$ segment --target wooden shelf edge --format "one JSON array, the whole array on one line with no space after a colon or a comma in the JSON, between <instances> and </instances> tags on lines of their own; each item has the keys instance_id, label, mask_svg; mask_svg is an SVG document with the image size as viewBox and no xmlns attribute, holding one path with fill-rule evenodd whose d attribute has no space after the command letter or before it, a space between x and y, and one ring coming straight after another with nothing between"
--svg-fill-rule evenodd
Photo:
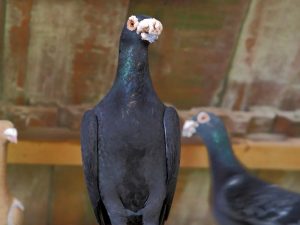
<instances>
[{"instance_id":1,"label":"wooden shelf edge","mask_svg":"<svg viewBox=\"0 0 300 225\"><path fill-rule=\"evenodd\" d=\"M300 138L298 139L290 139L286 141L278 142L257 142L246 140L242 140L232 145L237 156L248 168L257 169L267 169L290 170L300 170ZM77 141L71 141L67 140L63 141L21 141L17 144L9 144L8 163L15 164L28 164L51 165L81 165L80 143ZM200 144L182 144L181 167L200 168L207 168L208 166L207 153L205 147Z\"/></svg>"}]
</instances>

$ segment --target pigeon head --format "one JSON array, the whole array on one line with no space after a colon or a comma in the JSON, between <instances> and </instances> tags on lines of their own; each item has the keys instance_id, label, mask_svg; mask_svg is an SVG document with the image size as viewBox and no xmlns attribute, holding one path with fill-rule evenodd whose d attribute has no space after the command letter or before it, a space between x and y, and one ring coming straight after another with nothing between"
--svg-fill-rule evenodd
<instances>
[{"instance_id":1,"label":"pigeon head","mask_svg":"<svg viewBox=\"0 0 300 225\"><path fill-rule=\"evenodd\" d=\"M202 140L206 143L210 142L219 143L221 138L225 135L227 135L227 132L223 122L222 121L219 117L212 113L208 112L200 112L195 116L191 119L186 121L184 124L182 132L182 136L186 137L190 137L194 135L196 135L200 136Z\"/></svg>"},{"instance_id":2,"label":"pigeon head","mask_svg":"<svg viewBox=\"0 0 300 225\"><path fill-rule=\"evenodd\" d=\"M13 124L9 121L5 120L0 120L0 141L2 142L6 142L8 141L13 143L17 143L17 131Z\"/></svg>"},{"instance_id":3,"label":"pigeon head","mask_svg":"<svg viewBox=\"0 0 300 225\"><path fill-rule=\"evenodd\" d=\"M124 27L121 35L121 39L126 42L133 42L140 41L148 43L152 43L156 41L161 33L163 29L161 22L154 18L148 17L150 16L136 15L138 16L133 15L128 18L128 19Z\"/></svg>"}]
</instances>

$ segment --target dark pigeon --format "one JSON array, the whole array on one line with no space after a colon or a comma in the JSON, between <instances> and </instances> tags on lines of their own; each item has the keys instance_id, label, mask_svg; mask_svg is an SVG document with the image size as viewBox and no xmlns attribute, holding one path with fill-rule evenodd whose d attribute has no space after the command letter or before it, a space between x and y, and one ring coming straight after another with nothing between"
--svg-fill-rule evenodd
<instances>
[{"instance_id":1,"label":"dark pigeon","mask_svg":"<svg viewBox=\"0 0 300 225\"><path fill-rule=\"evenodd\" d=\"M130 16L121 33L119 52L119 60L116 79L110 91L99 104L85 113L82 120L81 135L82 154L84 171L87 187L95 214L100 225L156 225L163 224L168 217L174 195L179 167L180 153L180 137L179 118L174 108L165 106L160 100L154 91L149 73L148 56L148 45L157 39L162 30L162 25L158 20L145 16Z\"/></svg>"},{"instance_id":2,"label":"dark pigeon","mask_svg":"<svg viewBox=\"0 0 300 225\"><path fill-rule=\"evenodd\" d=\"M183 136L189 137L195 134L201 137L208 150L211 170L212 182L212 202L214 214L218 224L223 225L300 225L300 195L283 189L277 186L263 181L253 176L245 169L234 155L228 134L224 125L220 118L211 113L201 112L191 120L187 120L184 125Z\"/></svg>"}]
</instances>

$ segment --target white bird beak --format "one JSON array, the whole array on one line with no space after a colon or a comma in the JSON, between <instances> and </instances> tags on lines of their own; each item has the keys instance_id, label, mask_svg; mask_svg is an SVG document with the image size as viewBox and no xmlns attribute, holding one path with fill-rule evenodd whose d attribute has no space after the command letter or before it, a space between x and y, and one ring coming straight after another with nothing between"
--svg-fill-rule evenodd
<instances>
[{"instance_id":1,"label":"white bird beak","mask_svg":"<svg viewBox=\"0 0 300 225\"><path fill-rule=\"evenodd\" d=\"M136 32L141 35L142 40L145 40L151 43L155 42L157 40L163 29L161 22L153 18L150 18L140 21L137 27L137 31Z\"/></svg>"},{"instance_id":2,"label":"white bird beak","mask_svg":"<svg viewBox=\"0 0 300 225\"><path fill-rule=\"evenodd\" d=\"M196 132L196 128L197 128L199 124L195 121L191 120L186 120L183 127L182 134L183 137L190 137Z\"/></svg>"},{"instance_id":3,"label":"white bird beak","mask_svg":"<svg viewBox=\"0 0 300 225\"><path fill-rule=\"evenodd\" d=\"M16 129L14 128L9 128L4 131L4 135L6 136L7 140L13 143L17 143L17 136L18 134Z\"/></svg>"}]
</instances>

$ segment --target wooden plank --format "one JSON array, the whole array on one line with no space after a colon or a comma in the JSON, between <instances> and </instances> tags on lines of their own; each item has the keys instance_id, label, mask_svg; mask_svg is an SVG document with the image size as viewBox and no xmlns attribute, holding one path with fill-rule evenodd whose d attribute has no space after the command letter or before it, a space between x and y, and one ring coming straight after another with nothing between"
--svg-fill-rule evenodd
<instances>
[{"instance_id":1,"label":"wooden plank","mask_svg":"<svg viewBox=\"0 0 300 225\"><path fill-rule=\"evenodd\" d=\"M10 189L13 195L14 196L21 200L25 207L24 221L24 225L42 225L47 224L48 216L48 207L49 203L48 199L50 191L51 177L51 166L25 165L9 165L8 170L8 181Z\"/></svg>"},{"instance_id":2,"label":"wooden plank","mask_svg":"<svg viewBox=\"0 0 300 225\"><path fill-rule=\"evenodd\" d=\"M248 140L240 140L237 142L234 141L233 148L238 158L249 168L268 169L300 170L300 141L299 137L294 139L288 139L287 141L275 142L256 142ZM80 143L74 140L54 141L28 141L23 140L16 145L11 144L9 147L8 162L13 163L62 165L80 165L81 163ZM207 154L204 146L199 144L183 144L182 147L181 167L206 168L208 167Z\"/></svg>"},{"instance_id":3,"label":"wooden plank","mask_svg":"<svg viewBox=\"0 0 300 225\"><path fill-rule=\"evenodd\" d=\"M50 218L49 224L54 225L68 224L85 225L96 225L97 223L93 213L92 209L86 189L84 184L83 173L82 168L77 166L56 166L54 169L53 178L52 193L50 201L51 201L51 206L49 218Z\"/></svg>"},{"instance_id":4,"label":"wooden plank","mask_svg":"<svg viewBox=\"0 0 300 225\"><path fill-rule=\"evenodd\" d=\"M220 1L201 1L197 0L179 1L168 1L154 0L131 0L128 15L137 14L146 14L160 19L164 27L164 30L159 40L150 49L150 54L149 59L153 83L158 94L163 101L171 103L180 108L189 108L194 106L217 105L220 101L219 97L222 93L224 79L226 80L227 74L237 41L240 29L247 11L249 0Z\"/></svg>"},{"instance_id":5,"label":"wooden plank","mask_svg":"<svg viewBox=\"0 0 300 225\"><path fill-rule=\"evenodd\" d=\"M261 106L266 105L287 110L297 110L300 106L300 91L299 74L300 70L299 66L300 56L300 32L298 32L300 28L300 1L287 0L285 1L261 0L251 1L250 8L244 23L238 43L236 53L229 72L228 85L226 89L222 106L238 110L248 109L253 106ZM284 20L281 19L288 15Z\"/></svg>"},{"instance_id":6,"label":"wooden plank","mask_svg":"<svg viewBox=\"0 0 300 225\"><path fill-rule=\"evenodd\" d=\"M248 140L243 140L238 143L233 144L234 151L238 158L249 168L263 169L294 170L300 170L300 139L291 139L287 141L277 142L256 142ZM204 146L194 145L183 146L182 155L182 161L181 165L185 167L199 167L204 168L208 166L207 154Z\"/></svg>"},{"instance_id":7,"label":"wooden plank","mask_svg":"<svg viewBox=\"0 0 300 225\"><path fill-rule=\"evenodd\" d=\"M3 50L2 50L4 46L4 31L5 17L6 1L2 0L0 0L0 50L1 48L0 55L0 101L3 97L3 93L2 95L3 89L3 76L4 78L3 71Z\"/></svg>"},{"instance_id":8,"label":"wooden plank","mask_svg":"<svg viewBox=\"0 0 300 225\"><path fill-rule=\"evenodd\" d=\"M214 225L208 202L209 189L210 185L210 178L209 174L207 170L199 169L182 169L179 173L178 181L175 194L169 219L168 218L167 224L170 225L176 224L177 225L189 225L193 224L210 225Z\"/></svg>"},{"instance_id":9,"label":"wooden plank","mask_svg":"<svg viewBox=\"0 0 300 225\"><path fill-rule=\"evenodd\" d=\"M54 142L48 141L21 141L16 145L10 145L9 147L8 162L11 163L39 164L62 165L80 165L81 163L80 146L79 142L73 141L58 141Z\"/></svg>"},{"instance_id":10,"label":"wooden plank","mask_svg":"<svg viewBox=\"0 0 300 225\"><path fill-rule=\"evenodd\" d=\"M51 225L71 224L82 225L96 225L96 224L83 180L82 168L78 166L56 166L10 165L8 170L9 174L9 183L13 194L23 201L26 207L24 225L42 225L46 224ZM208 204L210 180L209 172L207 169L185 168L180 170L176 192L170 216L167 224L186 225L198 224L207 225L214 225L213 219ZM279 185L288 189L299 192L300 188L300 171L280 171L276 170L268 171L264 170L254 171L254 174L263 179Z\"/></svg>"},{"instance_id":11,"label":"wooden plank","mask_svg":"<svg viewBox=\"0 0 300 225\"><path fill-rule=\"evenodd\" d=\"M31 16L31 12L33 5L33 0L23 1L15 0L6 1L5 20L4 42L5 42L3 50L3 59L5 63L3 65L3 74L5 75L3 78L3 100L13 102L17 104L23 104L25 101L25 97L24 92L26 84L27 72L27 63L31 30L30 26Z\"/></svg>"},{"instance_id":12,"label":"wooden plank","mask_svg":"<svg viewBox=\"0 0 300 225\"><path fill-rule=\"evenodd\" d=\"M120 31L125 19L129 2L128 0L120 1L116 0L110 1L100 0L78 1L43 0L37 1L30 0L26 1L8 0L6 6L5 34L4 38L5 42L3 53L5 62L3 69L3 82L0 83L3 87L3 99L18 104L38 104L47 105L54 103L84 103L98 100L110 87L116 68L118 49L117 49ZM1 24L1 8L3 0L0 0L0 44L2 39Z\"/></svg>"}]
</instances>

